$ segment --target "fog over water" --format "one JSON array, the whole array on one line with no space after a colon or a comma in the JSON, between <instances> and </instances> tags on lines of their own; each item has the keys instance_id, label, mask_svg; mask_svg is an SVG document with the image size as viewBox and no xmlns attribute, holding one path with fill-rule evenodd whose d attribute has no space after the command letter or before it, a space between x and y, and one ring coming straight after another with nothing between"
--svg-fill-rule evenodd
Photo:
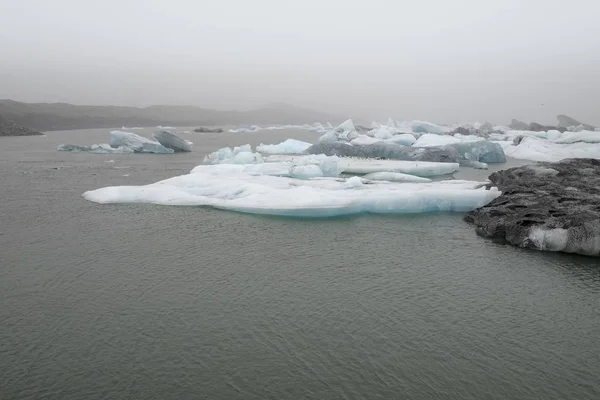
<instances>
[{"instance_id":1,"label":"fog over water","mask_svg":"<svg viewBox=\"0 0 600 400\"><path fill-rule=\"evenodd\" d=\"M61 102L145 106L153 104L187 104L220 109L249 109L277 100L329 112L344 117L380 119L390 116L399 119L426 119L442 122L485 120L506 124L513 118L552 124L557 114L566 114L584 122L600 125L600 27L596 21L600 11L599 2L580 0L480 1L476 0L374 1L308 0L302 2L225 0L220 2L116 0L89 3L76 0L4 0L0 7L0 46L3 61L0 67L0 97L30 102Z\"/></svg>"}]
</instances>

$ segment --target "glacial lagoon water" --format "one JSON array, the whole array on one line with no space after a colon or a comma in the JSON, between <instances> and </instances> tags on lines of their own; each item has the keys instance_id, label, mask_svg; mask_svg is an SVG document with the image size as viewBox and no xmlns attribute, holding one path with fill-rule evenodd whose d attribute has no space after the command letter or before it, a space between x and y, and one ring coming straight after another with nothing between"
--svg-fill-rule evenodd
<instances>
[{"instance_id":1,"label":"glacial lagoon water","mask_svg":"<svg viewBox=\"0 0 600 400\"><path fill-rule=\"evenodd\" d=\"M256 216L204 208L145 205L99 205L82 199L82 192L110 185L146 184L189 172L209 152L228 145L276 143L290 137L313 142L320 134L302 131L264 131L253 133L181 134L194 143L193 153L164 155L122 154L103 155L55 151L60 143L90 144L106 142L109 129L47 133L44 137L0 138L0 177L2 205L0 209L0 399L434 399L600 399L600 262L596 259L518 249L478 237L459 214L428 214L393 216L367 215L319 220ZM467 179L481 179L490 172L463 168L455 175ZM153 130L135 131L148 136Z\"/></svg>"}]
</instances>

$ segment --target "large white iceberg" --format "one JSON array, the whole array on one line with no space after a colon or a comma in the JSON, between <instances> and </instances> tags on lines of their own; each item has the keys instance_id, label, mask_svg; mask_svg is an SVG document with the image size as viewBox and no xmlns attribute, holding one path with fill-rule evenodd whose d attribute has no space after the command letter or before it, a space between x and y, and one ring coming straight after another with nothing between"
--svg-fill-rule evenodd
<instances>
[{"instance_id":1,"label":"large white iceberg","mask_svg":"<svg viewBox=\"0 0 600 400\"><path fill-rule=\"evenodd\" d=\"M145 186L115 186L84 192L83 197L96 203L147 203L167 205L208 206L215 208L250 213L302 217L327 217L363 213L397 214L442 211L466 212L486 204L501 194L496 190L485 190L480 182L452 180L428 183L396 183L372 181L365 185L360 178L352 177L347 180L328 178L301 180L277 176L248 174L244 165L205 165L195 169L193 173L176 177Z\"/></svg>"},{"instance_id":2,"label":"large white iceberg","mask_svg":"<svg viewBox=\"0 0 600 400\"><path fill-rule=\"evenodd\" d=\"M256 149L258 152L268 154L299 154L303 152L309 148L312 144L310 143L293 139L288 139L278 144L260 144Z\"/></svg>"},{"instance_id":3,"label":"large white iceberg","mask_svg":"<svg viewBox=\"0 0 600 400\"><path fill-rule=\"evenodd\" d=\"M570 144L579 142L592 143L600 143L600 132L591 131L587 131L583 131L573 132L566 132L553 140L557 143L564 144Z\"/></svg>"},{"instance_id":4,"label":"large white iceberg","mask_svg":"<svg viewBox=\"0 0 600 400\"><path fill-rule=\"evenodd\" d=\"M507 156L518 159L537 161L555 162L567 158L591 158L600 159L600 143L593 143L579 142L563 144L547 140L541 140L534 137L524 137L516 146L511 142L498 142L503 148Z\"/></svg>"},{"instance_id":5,"label":"large white iceberg","mask_svg":"<svg viewBox=\"0 0 600 400\"><path fill-rule=\"evenodd\" d=\"M134 133L115 130L111 132L110 135L109 145L114 148L124 147L131 149L135 152L146 153L157 153L166 154L173 153L174 149L166 148L158 142L143 137Z\"/></svg>"}]
</instances>

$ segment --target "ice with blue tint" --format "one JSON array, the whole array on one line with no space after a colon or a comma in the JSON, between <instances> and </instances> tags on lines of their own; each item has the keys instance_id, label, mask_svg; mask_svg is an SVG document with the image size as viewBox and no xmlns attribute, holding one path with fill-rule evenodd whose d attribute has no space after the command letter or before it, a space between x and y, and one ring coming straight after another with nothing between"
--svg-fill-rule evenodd
<instances>
[{"instance_id":1,"label":"ice with blue tint","mask_svg":"<svg viewBox=\"0 0 600 400\"><path fill-rule=\"evenodd\" d=\"M477 141L469 141L452 144L448 146L456 149L463 159L475 162L488 163L502 163L506 162L506 156L502 146L496 143L485 140L481 140Z\"/></svg>"},{"instance_id":2,"label":"ice with blue tint","mask_svg":"<svg viewBox=\"0 0 600 400\"><path fill-rule=\"evenodd\" d=\"M356 138L350 141L350 144L354 146L364 146L380 142L380 139L377 139L373 137L366 135L358 135Z\"/></svg>"},{"instance_id":3,"label":"ice with blue tint","mask_svg":"<svg viewBox=\"0 0 600 400\"><path fill-rule=\"evenodd\" d=\"M449 132L450 128L437 125L429 122L416 120L412 121L411 126L412 132L417 133L443 134Z\"/></svg>"},{"instance_id":4,"label":"ice with blue tint","mask_svg":"<svg viewBox=\"0 0 600 400\"><path fill-rule=\"evenodd\" d=\"M110 133L109 145L114 148L124 147L140 153L148 153L167 154L174 153L174 149L167 148L160 144L160 143L141 136L134 133L115 130Z\"/></svg>"},{"instance_id":5,"label":"ice with blue tint","mask_svg":"<svg viewBox=\"0 0 600 400\"><path fill-rule=\"evenodd\" d=\"M257 152L267 154L298 154L302 153L309 148L312 144L310 143L293 139L288 139L278 144L261 144L256 148Z\"/></svg>"},{"instance_id":6,"label":"ice with blue tint","mask_svg":"<svg viewBox=\"0 0 600 400\"><path fill-rule=\"evenodd\" d=\"M171 149L176 152L191 152L191 144L172 133L167 131L163 131L154 133L154 138L163 146L167 148Z\"/></svg>"},{"instance_id":7,"label":"ice with blue tint","mask_svg":"<svg viewBox=\"0 0 600 400\"><path fill-rule=\"evenodd\" d=\"M396 214L444 211L466 212L485 205L501 194L496 189L486 190L481 182L453 180L425 183L401 183L370 181L366 185L361 178L353 177L347 179L325 178L302 180L278 176L250 174L244 171L245 165L204 165L197 168L191 173L143 186L113 186L85 192L83 198L98 203L148 203L166 205L205 206L241 212L297 217L313 217L317 218L364 213Z\"/></svg>"},{"instance_id":8,"label":"ice with blue tint","mask_svg":"<svg viewBox=\"0 0 600 400\"><path fill-rule=\"evenodd\" d=\"M386 140L386 142L393 143L406 146L413 146L417 140L413 134L407 133L402 133L400 134L396 134Z\"/></svg>"},{"instance_id":9,"label":"ice with blue tint","mask_svg":"<svg viewBox=\"0 0 600 400\"><path fill-rule=\"evenodd\" d=\"M96 144L89 146L83 146L66 144L62 144L57 147L58 151L84 152L95 154L115 154L132 153L134 152L131 148L123 147L114 148L106 144Z\"/></svg>"},{"instance_id":10,"label":"ice with blue tint","mask_svg":"<svg viewBox=\"0 0 600 400\"><path fill-rule=\"evenodd\" d=\"M244 145L232 148L226 147L209 154L204 159L204 163L209 164L244 164L261 163L263 162L261 154L253 153L250 144Z\"/></svg>"}]
</instances>

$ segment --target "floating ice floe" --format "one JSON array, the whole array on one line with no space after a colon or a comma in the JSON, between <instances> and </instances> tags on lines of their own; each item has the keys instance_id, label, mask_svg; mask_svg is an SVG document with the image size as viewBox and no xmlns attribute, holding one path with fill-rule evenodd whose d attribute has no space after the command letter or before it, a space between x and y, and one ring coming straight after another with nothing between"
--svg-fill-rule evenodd
<instances>
[{"instance_id":1,"label":"floating ice floe","mask_svg":"<svg viewBox=\"0 0 600 400\"><path fill-rule=\"evenodd\" d=\"M496 190L485 190L480 182L452 180L428 183L397 183L368 181L355 177L345 179L327 178L300 180L287 177L253 174L246 171L247 165L205 165L195 168L192 173L143 186L115 186L84 192L84 198L99 203L147 203L167 205L208 206L220 209L249 213L301 217L326 217L364 213L398 214L443 211L466 212L486 204L501 194Z\"/></svg>"},{"instance_id":2,"label":"floating ice floe","mask_svg":"<svg viewBox=\"0 0 600 400\"><path fill-rule=\"evenodd\" d=\"M134 153L132 149L125 147L120 147L114 148L106 144L96 144L89 146L82 146L66 144L62 144L57 147L57 151L83 152L95 154Z\"/></svg>"}]
</instances>

